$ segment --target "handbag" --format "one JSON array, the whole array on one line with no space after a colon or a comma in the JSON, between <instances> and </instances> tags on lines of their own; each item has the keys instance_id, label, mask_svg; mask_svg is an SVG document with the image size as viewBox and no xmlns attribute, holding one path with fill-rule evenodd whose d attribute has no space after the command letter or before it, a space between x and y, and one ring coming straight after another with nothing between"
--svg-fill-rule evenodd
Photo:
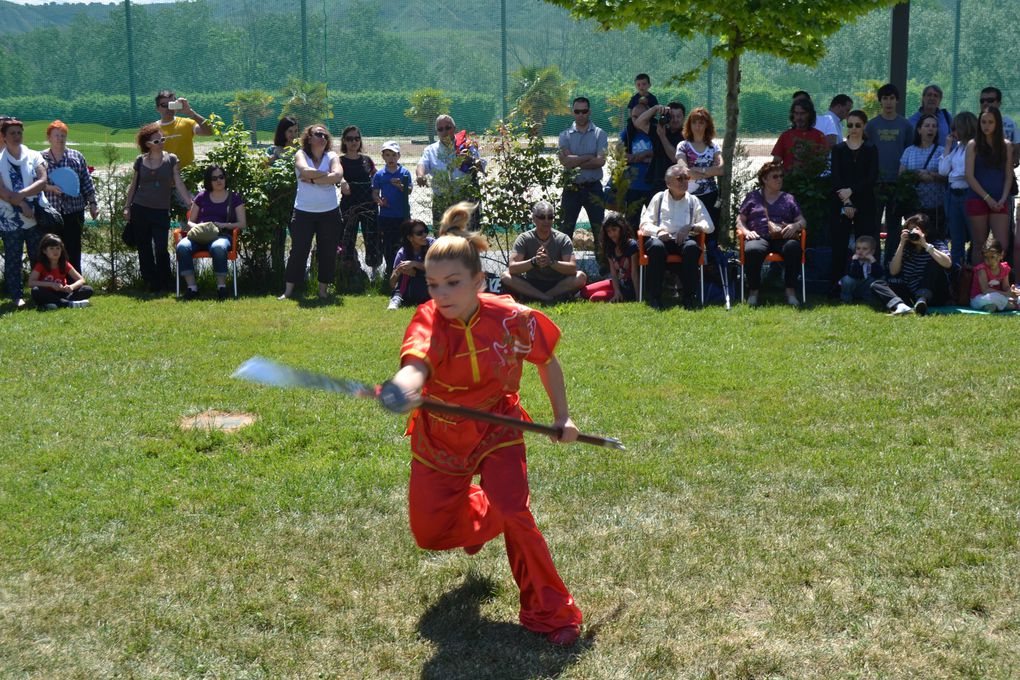
<instances>
[{"instance_id":1,"label":"handbag","mask_svg":"<svg viewBox=\"0 0 1020 680\"><path fill-rule=\"evenodd\" d=\"M47 203L40 200L36 201L34 211L38 229L44 233L51 233L61 230L64 224L63 218L60 212L55 209Z\"/></svg>"},{"instance_id":2,"label":"handbag","mask_svg":"<svg viewBox=\"0 0 1020 680\"><path fill-rule=\"evenodd\" d=\"M187 231L186 236L192 243L199 245L208 245L218 237L220 232L218 227L212 222L202 222L195 225Z\"/></svg>"},{"instance_id":3,"label":"handbag","mask_svg":"<svg viewBox=\"0 0 1020 680\"><path fill-rule=\"evenodd\" d=\"M138 242L133 225L131 220L127 220L124 225L121 234L121 239L125 246L132 248L137 248ZM140 170L142 159L141 155L134 161L134 174L132 180L130 191L132 194L137 188L138 177Z\"/></svg>"},{"instance_id":4,"label":"handbag","mask_svg":"<svg viewBox=\"0 0 1020 680\"><path fill-rule=\"evenodd\" d=\"M970 302L970 298L973 276L973 267L968 264L964 264L956 273L953 292L956 304L963 306L968 306Z\"/></svg>"}]
</instances>

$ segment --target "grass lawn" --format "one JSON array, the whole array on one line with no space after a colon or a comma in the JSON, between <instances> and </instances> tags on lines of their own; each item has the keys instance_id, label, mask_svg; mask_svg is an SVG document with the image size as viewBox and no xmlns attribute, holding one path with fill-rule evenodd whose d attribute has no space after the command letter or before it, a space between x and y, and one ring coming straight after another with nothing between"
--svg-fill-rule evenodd
<instances>
[{"instance_id":1,"label":"grass lawn","mask_svg":"<svg viewBox=\"0 0 1020 680\"><path fill-rule=\"evenodd\" d=\"M1020 675L1020 470L1017 441L1019 343L1015 319L961 316L892 319L862 308L816 307L653 312L637 305L565 304L548 312L565 332L560 351L575 419L585 431L621 437L627 452L556 444L528 435L532 502L561 574L585 613L587 636L575 650L558 650L516 626L517 594L498 539L476 556L416 549L405 519L409 453L400 421L371 404L327 393L265 389L230 379L231 370L255 353L314 370L375 381L389 377L410 311L386 312L382 296L347 297L328 307L256 297L222 304L98 296L90 309L0 315L0 508L0 678L138 678L1014 678ZM258 422L234 434L181 430L179 419L210 408L255 413ZM549 421L550 409L533 368L526 369L522 399L536 420Z\"/></svg>"},{"instance_id":2,"label":"grass lawn","mask_svg":"<svg viewBox=\"0 0 1020 680\"><path fill-rule=\"evenodd\" d=\"M105 165L104 147L108 144L117 144L118 159L122 162L130 162L139 154L134 140L138 129L113 129L102 125L89 123L69 123L68 146L83 154L90 165L96 166ZM24 144L30 148L41 152L49 147L45 130L52 121L25 121Z\"/></svg>"}]
</instances>

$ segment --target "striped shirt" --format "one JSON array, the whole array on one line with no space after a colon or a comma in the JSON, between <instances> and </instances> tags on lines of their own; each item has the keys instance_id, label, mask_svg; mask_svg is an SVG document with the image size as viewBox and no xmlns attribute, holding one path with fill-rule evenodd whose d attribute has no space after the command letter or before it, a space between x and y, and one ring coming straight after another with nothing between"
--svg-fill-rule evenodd
<instances>
[{"instance_id":1,"label":"striped shirt","mask_svg":"<svg viewBox=\"0 0 1020 680\"><path fill-rule=\"evenodd\" d=\"M46 197L52 207L62 214L69 214L83 211L88 204L95 201L96 192L88 168L87 163L81 153L72 149L65 149L62 159L57 163L50 150L42 152L49 173L60 167L68 167L75 171L79 178L80 186L80 194L76 197L46 191Z\"/></svg>"},{"instance_id":2,"label":"striped shirt","mask_svg":"<svg viewBox=\"0 0 1020 680\"><path fill-rule=\"evenodd\" d=\"M916 293L923 285L925 270L929 262L934 260L926 250L918 250L910 245L905 245L904 250L901 269L899 277L908 287L911 291ZM949 248L946 241L940 239L929 242L935 249L949 256Z\"/></svg>"}]
</instances>

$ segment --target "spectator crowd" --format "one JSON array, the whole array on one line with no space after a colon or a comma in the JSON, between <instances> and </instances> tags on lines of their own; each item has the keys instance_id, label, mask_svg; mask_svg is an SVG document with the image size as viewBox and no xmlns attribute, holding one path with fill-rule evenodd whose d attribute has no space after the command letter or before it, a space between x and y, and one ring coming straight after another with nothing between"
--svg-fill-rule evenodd
<instances>
[{"instance_id":1,"label":"spectator crowd","mask_svg":"<svg viewBox=\"0 0 1020 680\"><path fill-rule=\"evenodd\" d=\"M982 89L976 111L947 112L939 85L924 87L920 108L906 118L897 113L902 93L891 83L874 92L880 112L871 118L847 94L838 94L819 112L807 91L794 92L789 109L789 128L780 134L734 217L741 272L740 293L752 307L760 304L764 262L782 262L785 304L804 304L806 230L822 230L829 245L828 296L834 300L869 303L894 315L918 313L962 299L984 311L1016 310L1018 291L1011 268L1020 256L1020 239L1016 239L1016 167L1020 162L1020 134L1014 121L1001 112L1002 92L993 86ZM542 200L532 205L531 227L516 237L498 287L519 299L549 302L578 298L611 302L641 300L655 308L664 307L675 284L681 305L690 310L705 304L705 267L714 267L729 292L726 261L718 245L722 209L719 180L727 171L711 111L677 102L659 103L647 74L638 74L621 131L611 137L627 167L607 184L611 136L592 122L591 102L581 95L570 102L574 122L559 134L556 158L567 178L558 206ZM339 270L360 269L359 230L368 269L382 269L392 289L388 308L420 304L430 296L423 263L433 239L425 222L410 219L411 192L430 188L433 225L447 208L473 195L488 168L475 139L446 114L435 119L436 141L427 146L413 171L401 165L401 144L385 141L378 164L366 153L358 126L344 128L337 146L327 126L281 118L265 161L292 164L297 182L281 301L295 296L314 242L320 298L327 298ZM194 261L197 254L211 256L219 300L227 297L228 260L247 224L244 195L232 189L227 169L212 163L203 168L203 190L193 197L180 172L196 160L194 138L214 133L208 120L172 91L162 90L154 97L158 119L141 127L124 209L124 241L136 250L141 278L152 292L168 291L184 280L183 299L199 297ZM57 120L46 129L48 148L40 152L24 146L24 124L14 117L0 117L0 232L4 247L4 289L17 309L25 305L22 261L28 254L30 296L41 309L87 305L92 291L81 274L84 213L99 216L95 189L83 154L67 147L68 126ZM808 224L802 206L807 197L783 182L800 173L824 188L827 203L821 223ZM572 240L582 209L590 222L597 273L579 267ZM176 273L170 264L169 233L175 216L181 229L175 233ZM476 227L482 207L476 200L470 223Z\"/></svg>"}]
</instances>

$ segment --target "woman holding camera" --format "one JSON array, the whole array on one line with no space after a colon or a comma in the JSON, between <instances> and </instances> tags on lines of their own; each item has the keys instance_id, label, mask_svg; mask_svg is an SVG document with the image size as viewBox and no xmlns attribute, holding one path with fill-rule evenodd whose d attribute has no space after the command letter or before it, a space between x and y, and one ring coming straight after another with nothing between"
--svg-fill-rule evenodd
<instances>
[{"instance_id":1,"label":"woman holding camera","mask_svg":"<svg viewBox=\"0 0 1020 680\"><path fill-rule=\"evenodd\" d=\"M851 234L855 236L869 235L878 239L877 211L875 189L879 173L877 148L864 137L864 129L868 119L863 111L853 110L846 117L847 134L845 141L834 146L831 153L832 191L830 198L830 238L831 258L830 281L835 293L838 283L846 272Z\"/></svg>"},{"instance_id":2,"label":"woman holding camera","mask_svg":"<svg viewBox=\"0 0 1020 680\"><path fill-rule=\"evenodd\" d=\"M920 315L926 314L929 305L942 305L948 300L948 273L952 266L948 245L944 239L934 239L934 225L926 213L919 213L907 219L901 232L898 246L889 264L890 281L878 280L873 283L871 289L875 295L895 316L914 312Z\"/></svg>"}]
</instances>

